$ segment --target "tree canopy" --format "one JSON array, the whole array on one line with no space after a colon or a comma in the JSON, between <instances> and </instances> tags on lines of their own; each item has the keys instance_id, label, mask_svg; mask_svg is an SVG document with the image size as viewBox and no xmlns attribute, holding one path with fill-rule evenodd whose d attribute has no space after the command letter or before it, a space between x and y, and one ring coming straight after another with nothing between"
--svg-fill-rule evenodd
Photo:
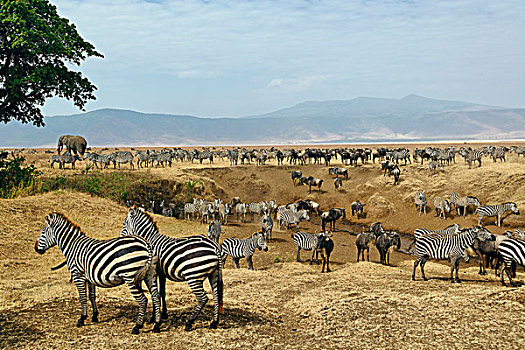
<instances>
[{"instance_id":1,"label":"tree canopy","mask_svg":"<svg viewBox=\"0 0 525 350\"><path fill-rule=\"evenodd\" d=\"M25 123L31 122L37 126L44 126L41 108L47 98L56 96L70 100L79 108L83 109L88 100L95 99L94 92L97 88L79 72L71 70L68 66L78 66L89 56L103 57L92 44L83 39L69 20L58 15L56 7L47 0L1 0L0 8L0 121L6 123L13 119Z\"/></svg>"}]
</instances>

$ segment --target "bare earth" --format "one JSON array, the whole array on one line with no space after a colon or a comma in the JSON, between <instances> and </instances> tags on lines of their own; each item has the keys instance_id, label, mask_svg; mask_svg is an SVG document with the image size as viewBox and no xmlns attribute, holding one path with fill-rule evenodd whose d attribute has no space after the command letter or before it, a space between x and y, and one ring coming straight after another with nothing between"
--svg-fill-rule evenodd
<instances>
[{"instance_id":1,"label":"bare earth","mask_svg":"<svg viewBox=\"0 0 525 350\"><path fill-rule=\"evenodd\" d=\"M295 263L295 248L289 232L276 230L268 252L256 252L254 259L255 271L247 271L245 261L241 260L241 269L235 271L229 258L224 271L225 289L225 313L217 330L207 329L212 317L212 302L207 306L191 332L184 332L184 320L196 303L186 283L167 283L167 297L170 319L163 323L161 334L153 334L149 324L139 336L130 335L138 308L126 287L97 290L101 324L88 323L84 328L74 327L81 312L76 289L70 282L68 270L49 271L64 259L56 247L42 256L34 252L34 243L44 224L43 217L53 210L61 211L92 237L103 239L118 236L127 209L109 200L69 191L62 191L12 200L0 200L0 348L19 349L123 348L176 349L226 348L291 349L305 348L324 349L461 349L472 348L525 349L525 288L503 287L493 273L480 277L476 263L461 263L460 274L463 284L450 284L447 279L450 272L447 262L427 264L428 282L422 281L418 269L416 282L410 281L414 257L394 252L390 267L380 265L376 247L371 248L371 262L356 263L355 232L362 226L380 220L386 228L409 234L417 227L442 228L456 222L463 227L478 223L474 214L442 220L434 217L431 203L428 215L419 217L412 203L415 191L425 189L430 202L435 195L447 196L453 191L478 197L484 205L513 201L525 212L525 158L510 154L504 164L485 157L482 167L469 170L458 155L457 163L445 168L445 174L429 175L426 165L414 164L402 166L401 183L394 187L392 178L384 177L377 162L349 168L350 179L344 182L343 191L336 193L326 167L321 165L289 166L240 166L230 169L227 162L218 160L215 164L174 163L174 167L138 170L149 176L164 179L204 179L209 196L221 192L224 201L238 195L245 202L273 199L282 204L309 197L319 202L323 209L346 206L348 218L334 235L335 247L331 262L333 273L321 274L319 265L309 265L310 252L302 252L303 263ZM206 233L206 227L198 222L155 216L161 232L173 236ZM310 196L306 187L293 187L289 174L295 169L325 180L321 193L313 192ZM85 162L77 163L77 170L49 169L48 156L41 149L37 155L27 155L28 160L49 174L73 175L85 168ZM259 228L258 221L241 224L233 218L230 225L224 226L222 238L247 236ZM493 234L525 227L525 215L508 215L500 229L490 219L483 222ZM350 215L350 203L357 199L366 204L367 217L358 220ZM311 232L319 228L320 219L314 216L310 223L301 224L301 229ZM518 268L517 281L525 281L524 269ZM126 164L120 171L128 171Z\"/></svg>"}]
</instances>

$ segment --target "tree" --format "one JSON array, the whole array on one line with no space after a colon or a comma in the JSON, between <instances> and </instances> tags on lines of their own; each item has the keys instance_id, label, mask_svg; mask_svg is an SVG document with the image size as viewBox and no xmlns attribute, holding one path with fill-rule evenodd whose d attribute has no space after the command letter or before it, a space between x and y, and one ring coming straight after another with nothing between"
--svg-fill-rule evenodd
<instances>
[{"instance_id":1,"label":"tree","mask_svg":"<svg viewBox=\"0 0 525 350\"><path fill-rule=\"evenodd\" d=\"M33 122L36 126L44 126L41 109L46 99L55 96L72 100L79 109L83 110L88 100L95 99L94 92L97 88L79 72L69 69L67 64L79 66L82 61L91 56L104 57L96 51L94 46L82 38L77 31L75 25L70 23L68 19L59 16L56 7L47 0L1 0L0 8L0 121L6 123L12 120L18 120L23 123Z\"/></svg>"}]
</instances>

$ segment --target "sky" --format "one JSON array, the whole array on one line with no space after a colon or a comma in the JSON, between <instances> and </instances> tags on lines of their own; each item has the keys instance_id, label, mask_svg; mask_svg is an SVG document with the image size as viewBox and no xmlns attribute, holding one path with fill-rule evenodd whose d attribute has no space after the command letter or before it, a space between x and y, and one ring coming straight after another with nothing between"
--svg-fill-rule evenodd
<instances>
[{"instance_id":1,"label":"sky","mask_svg":"<svg viewBox=\"0 0 525 350\"><path fill-rule=\"evenodd\" d=\"M97 100L87 103L86 111L104 108L129 109L142 112L180 114L211 117L227 116L234 117L266 113L308 100L350 99L361 96L399 98L412 94L441 99L458 100L498 106L525 107L525 0L452 0L448 1L412 0L330 0L237 1L99 0L52 0L61 15L75 24L83 38L92 43L106 58L89 58L79 68L97 87ZM71 114L80 112L69 101L53 99L47 101L43 109L45 115Z\"/></svg>"}]
</instances>

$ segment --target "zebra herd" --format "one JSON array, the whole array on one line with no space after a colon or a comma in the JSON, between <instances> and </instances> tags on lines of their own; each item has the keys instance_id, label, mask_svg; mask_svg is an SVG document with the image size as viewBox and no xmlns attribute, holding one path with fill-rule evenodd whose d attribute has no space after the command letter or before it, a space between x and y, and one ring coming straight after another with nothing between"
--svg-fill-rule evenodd
<instances>
[{"instance_id":1,"label":"zebra herd","mask_svg":"<svg viewBox=\"0 0 525 350\"><path fill-rule=\"evenodd\" d=\"M435 215L444 220L451 214L453 207L456 215L461 215L466 216L468 209L472 206L476 207L474 213L479 216L478 225L482 225L482 220L486 217L496 217L495 223L499 228L501 225L501 221L505 213L510 212L510 214L514 214L519 215L520 213L515 202L508 202L496 205L481 205L479 199L473 196L461 196L456 192L450 193L450 201L439 196L435 196L433 200ZM414 204L420 216L423 212L426 216L427 199L424 190L418 190L414 197Z\"/></svg>"}]
</instances>

